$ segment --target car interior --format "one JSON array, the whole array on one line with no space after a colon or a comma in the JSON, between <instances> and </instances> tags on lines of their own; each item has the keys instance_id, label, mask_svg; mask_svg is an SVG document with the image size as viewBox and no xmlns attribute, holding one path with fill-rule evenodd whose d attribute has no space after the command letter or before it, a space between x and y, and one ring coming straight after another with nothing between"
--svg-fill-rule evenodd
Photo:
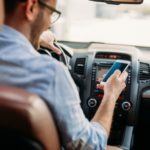
<instances>
[{"instance_id":1,"label":"car interior","mask_svg":"<svg viewBox=\"0 0 150 150\"><path fill-rule=\"evenodd\" d=\"M60 150L61 146L59 138L59 135L53 118L45 102L38 97L38 96L28 92L22 89L10 86L1 85L0 88L0 134L1 132L0 139L0 143L1 149L6 150L11 150L9 149L18 150Z\"/></svg>"},{"instance_id":2,"label":"car interior","mask_svg":"<svg viewBox=\"0 0 150 150\"><path fill-rule=\"evenodd\" d=\"M60 40L54 44L62 51L62 55L59 56L47 48L41 47L39 51L42 55L48 55L55 58L66 65L71 75L77 86L80 96L81 102L81 106L86 117L91 120L100 104L104 94L103 90L97 89L98 78L103 77L116 60L125 60L131 62L127 69L128 75L126 82L126 87L118 99L115 108L110 136L108 142L109 145L121 147L124 150L144 150L149 149L150 122L150 63L149 57L150 55L150 46L137 44L115 42L115 43L110 42L92 41L78 41ZM16 150L22 149L43 150L41 149L52 150L59 150L61 144L55 123L45 103L37 96L20 89L14 87L0 86L0 142L4 150L5 149L10 149L14 146ZM91 0L87 2L93 3L105 3L105 5L115 5L115 7L122 5L135 5L139 7L145 1L141 0ZM21 145L25 145L24 146L20 148Z\"/></svg>"}]
</instances>

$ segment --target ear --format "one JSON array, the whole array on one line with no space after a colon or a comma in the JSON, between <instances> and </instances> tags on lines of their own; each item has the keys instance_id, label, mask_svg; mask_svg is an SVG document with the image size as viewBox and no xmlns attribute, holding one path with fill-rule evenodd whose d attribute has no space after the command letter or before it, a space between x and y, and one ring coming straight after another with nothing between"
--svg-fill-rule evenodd
<instances>
[{"instance_id":1,"label":"ear","mask_svg":"<svg viewBox=\"0 0 150 150\"><path fill-rule=\"evenodd\" d=\"M35 20L36 17L39 11L38 2L38 0L27 0L26 3L25 11L26 17L29 21L31 21Z\"/></svg>"}]
</instances>

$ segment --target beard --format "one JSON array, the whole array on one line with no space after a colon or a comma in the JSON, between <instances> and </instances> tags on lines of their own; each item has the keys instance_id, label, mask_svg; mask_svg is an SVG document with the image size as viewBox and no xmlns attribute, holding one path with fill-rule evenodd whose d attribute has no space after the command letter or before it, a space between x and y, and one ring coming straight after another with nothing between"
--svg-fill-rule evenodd
<instances>
[{"instance_id":1,"label":"beard","mask_svg":"<svg viewBox=\"0 0 150 150\"><path fill-rule=\"evenodd\" d=\"M38 14L36 19L32 26L30 40L34 48L37 49L39 48L39 40L41 33L45 30L43 29L44 25L44 22L43 17L44 19L43 11L40 11L42 12L38 12L40 13Z\"/></svg>"}]
</instances>

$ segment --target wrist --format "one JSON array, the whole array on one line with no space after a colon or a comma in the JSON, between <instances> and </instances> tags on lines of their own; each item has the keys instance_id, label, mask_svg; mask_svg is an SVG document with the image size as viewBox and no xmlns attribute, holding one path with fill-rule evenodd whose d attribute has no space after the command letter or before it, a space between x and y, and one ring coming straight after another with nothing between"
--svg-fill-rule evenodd
<instances>
[{"instance_id":1,"label":"wrist","mask_svg":"<svg viewBox=\"0 0 150 150\"><path fill-rule=\"evenodd\" d=\"M105 110L105 112L110 113L112 114L114 110L116 102L113 98L109 97L103 97L103 99L100 106L100 111L103 107Z\"/></svg>"},{"instance_id":2,"label":"wrist","mask_svg":"<svg viewBox=\"0 0 150 150\"><path fill-rule=\"evenodd\" d=\"M103 103L111 103L111 105L115 105L115 104L117 100L116 96L113 94L104 94L104 96L102 102Z\"/></svg>"}]
</instances>

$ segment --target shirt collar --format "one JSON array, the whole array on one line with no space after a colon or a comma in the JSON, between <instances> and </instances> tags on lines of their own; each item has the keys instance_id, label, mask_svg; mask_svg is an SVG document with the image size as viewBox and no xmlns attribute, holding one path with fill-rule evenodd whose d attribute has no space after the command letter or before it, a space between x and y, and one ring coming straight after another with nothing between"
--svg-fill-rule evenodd
<instances>
[{"instance_id":1,"label":"shirt collar","mask_svg":"<svg viewBox=\"0 0 150 150\"><path fill-rule=\"evenodd\" d=\"M13 41L13 39L17 42L21 44L30 46L30 48L28 50L32 53L38 55L40 54L35 49L30 42L23 34L11 27L7 25L3 25L1 29L0 35L1 35L5 36L6 40L7 38L10 39L10 37Z\"/></svg>"}]
</instances>

